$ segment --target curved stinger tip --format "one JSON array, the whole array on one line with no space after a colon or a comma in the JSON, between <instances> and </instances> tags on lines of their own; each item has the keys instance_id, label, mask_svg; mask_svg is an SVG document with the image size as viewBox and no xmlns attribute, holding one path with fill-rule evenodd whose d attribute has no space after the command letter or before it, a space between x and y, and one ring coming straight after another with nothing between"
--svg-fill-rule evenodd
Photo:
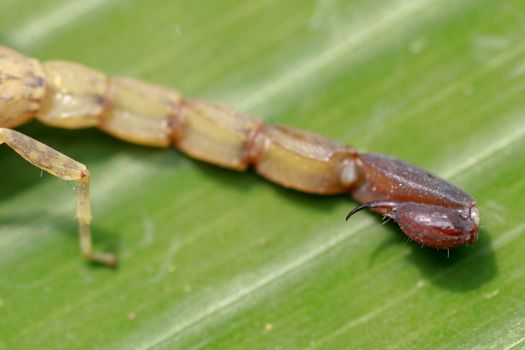
<instances>
[{"instance_id":1,"label":"curved stinger tip","mask_svg":"<svg viewBox=\"0 0 525 350\"><path fill-rule=\"evenodd\" d=\"M388 213L389 212L396 209L402 203L390 201L371 201L373 202L368 202L360 205L356 207L347 215L346 220L348 221L349 218L357 212L362 210L365 209L376 209L381 208L386 209Z\"/></svg>"},{"instance_id":2,"label":"curved stinger tip","mask_svg":"<svg viewBox=\"0 0 525 350\"><path fill-rule=\"evenodd\" d=\"M348 215L347 215L345 220L348 221L350 218L352 216L359 211L370 208L372 206L372 202L368 202L370 203L367 203L359 205L350 211Z\"/></svg>"}]
</instances>

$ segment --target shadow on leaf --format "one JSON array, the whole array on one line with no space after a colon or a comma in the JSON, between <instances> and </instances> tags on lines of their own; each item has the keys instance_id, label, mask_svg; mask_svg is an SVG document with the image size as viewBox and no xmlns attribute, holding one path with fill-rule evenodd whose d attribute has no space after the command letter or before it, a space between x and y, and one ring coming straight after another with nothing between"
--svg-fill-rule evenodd
<instances>
[{"instance_id":1,"label":"shadow on leaf","mask_svg":"<svg viewBox=\"0 0 525 350\"><path fill-rule=\"evenodd\" d=\"M384 249L394 244L407 244L411 246L411 251L407 258L410 262L420 269L422 273L429 282L437 286L451 291L462 292L478 288L490 281L497 275L497 266L489 234L484 230L480 230L478 242L471 246L465 246L449 250L440 250L422 246L408 239L395 222L389 222L387 225L392 234L376 249L372 256L372 260L376 259ZM381 217L376 220L381 223Z\"/></svg>"}]
</instances>

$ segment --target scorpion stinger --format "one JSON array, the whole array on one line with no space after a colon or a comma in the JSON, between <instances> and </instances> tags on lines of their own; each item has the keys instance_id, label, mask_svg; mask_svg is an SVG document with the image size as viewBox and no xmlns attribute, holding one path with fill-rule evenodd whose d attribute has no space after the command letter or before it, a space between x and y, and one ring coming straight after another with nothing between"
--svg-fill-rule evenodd
<instances>
[{"instance_id":1,"label":"scorpion stinger","mask_svg":"<svg viewBox=\"0 0 525 350\"><path fill-rule=\"evenodd\" d=\"M377 201L373 202L369 202L359 205L350 211L346 218L346 222L356 213L362 210L368 209L372 209L383 214L383 215L390 216L390 212L394 211L396 207L400 205L400 202L384 201Z\"/></svg>"}]
</instances>

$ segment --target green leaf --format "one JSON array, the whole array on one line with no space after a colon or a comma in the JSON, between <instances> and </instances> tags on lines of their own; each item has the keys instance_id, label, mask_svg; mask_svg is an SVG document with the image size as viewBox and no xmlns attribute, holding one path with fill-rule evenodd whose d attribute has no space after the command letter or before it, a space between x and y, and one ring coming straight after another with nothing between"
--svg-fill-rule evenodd
<instances>
[{"instance_id":1,"label":"green leaf","mask_svg":"<svg viewBox=\"0 0 525 350\"><path fill-rule=\"evenodd\" d=\"M189 159L174 150L147 149L121 142L95 130L68 131L49 128L35 122L18 129L86 164L92 173L95 244L99 249L118 251L122 265L115 271L88 265L78 257L73 185L41 173L3 146L0 155L0 348L11 349L368 349L517 349L525 347L525 271L523 267L525 191L525 2L516 0L306 1L153 1L51 0L27 1L3 0L0 4L0 42L42 60L57 58L80 62L114 75L126 75L175 88L189 96L197 96L225 103L259 116L270 123L288 124L354 145L360 149L385 153L413 162L461 186L478 200L483 228L475 245L443 253L411 243L393 223L382 225L379 216L362 212L346 224L343 217L356 204L347 196L319 197L286 190L263 180L252 172L240 174Z\"/></svg>"}]
</instances>

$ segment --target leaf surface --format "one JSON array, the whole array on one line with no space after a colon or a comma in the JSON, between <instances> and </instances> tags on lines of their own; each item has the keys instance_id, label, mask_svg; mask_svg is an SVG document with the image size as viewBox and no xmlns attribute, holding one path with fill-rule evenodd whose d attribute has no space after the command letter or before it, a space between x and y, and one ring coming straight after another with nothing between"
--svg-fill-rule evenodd
<instances>
[{"instance_id":1,"label":"leaf surface","mask_svg":"<svg viewBox=\"0 0 525 350\"><path fill-rule=\"evenodd\" d=\"M41 173L4 147L0 155L0 348L11 349L422 349L519 349L525 347L524 193L525 187L525 4L519 0L306 1L223 1L217 2L163 1L42 0L29 2L5 0L0 3L0 42L39 59L64 59L89 65L109 74L130 76L175 88L187 96L196 96L231 105L273 123L286 124L315 132L365 150L384 153L415 163L459 185L475 197L481 210L482 230L477 244L446 253L424 248L409 241L393 223L384 224L372 213L361 213L345 224L344 217L355 204L348 196L320 197L289 191L265 181L252 172L236 173L192 160L173 150L150 149L123 143L95 130L68 131L49 128L35 122L18 129L86 164L92 173L95 244L98 248L118 251L122 264L117 271L91 266L78 259L73 185Z\"/></svg>"}]
</instances>

